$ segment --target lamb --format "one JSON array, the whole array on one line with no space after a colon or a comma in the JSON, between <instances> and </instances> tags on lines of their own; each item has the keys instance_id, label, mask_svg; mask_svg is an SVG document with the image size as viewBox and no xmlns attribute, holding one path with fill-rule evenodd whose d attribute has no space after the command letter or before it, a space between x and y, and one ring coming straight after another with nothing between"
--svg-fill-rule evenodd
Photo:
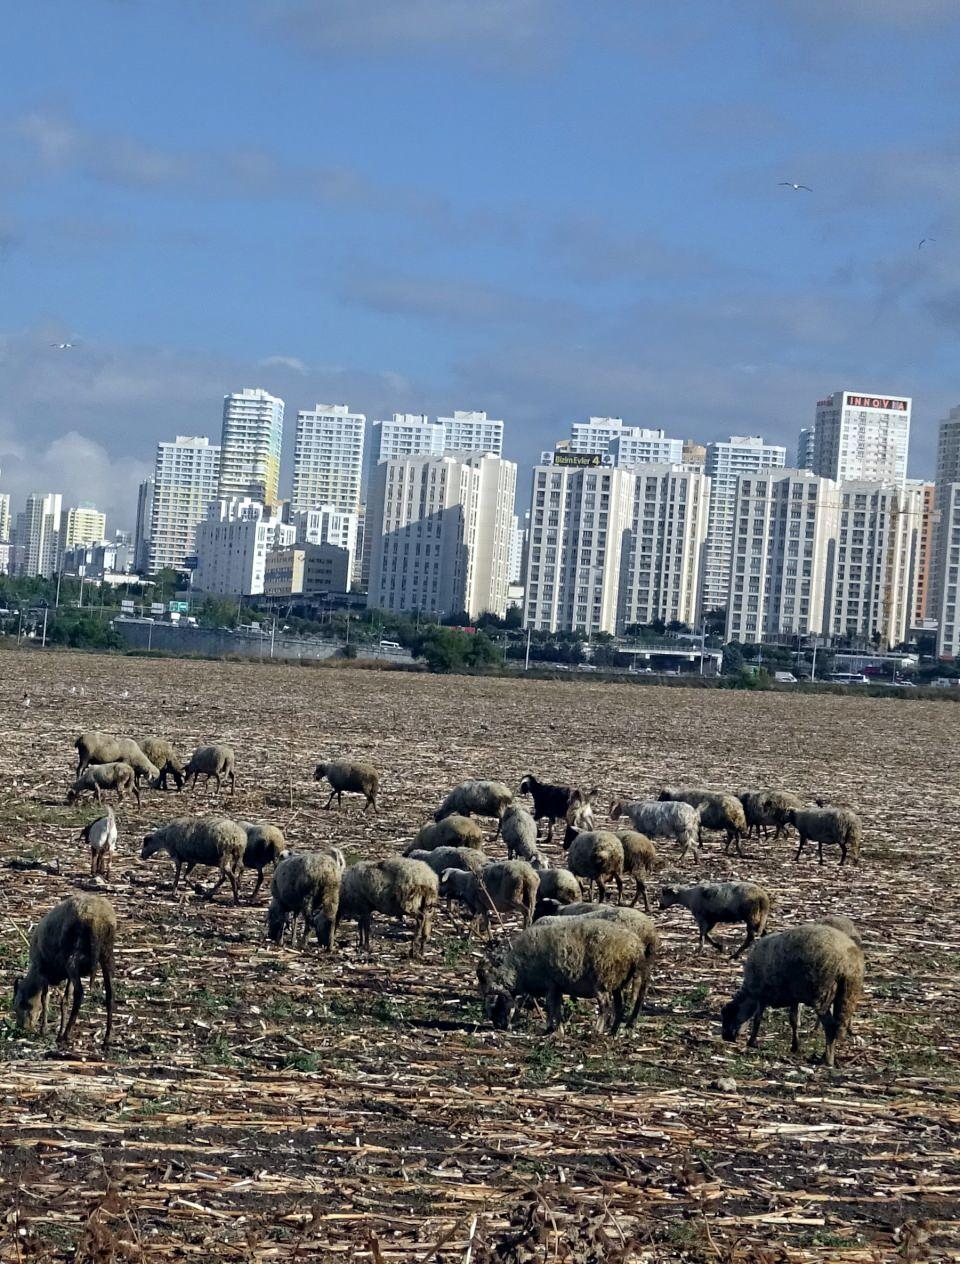
<instances>
[{"instance_id":1,"label":"lamb","mask_svg":"<svg viewBox=\"0 0 960 1264\"><path fill-rule=\"evenodd\" d=\"M699 813L688 804L670 801L633 801L617 800L611 805L610 820L615 822L625 815L629 817L635 830L652 838L672 838L681 844L680 859L690 850L696 860L698 856L700 821Z\"/></svg>"},{"instance_id":2,"label":"lamb","mask_svg":"<svg viewBox=\"0 0 960 1264\"><path fill-rule=\"evenodd\" d=\"M185 877L199 864L219 868L220 877L206 898L212 899L224 881L229 881L233 892L234 903L239 904L238 880L247 843L246 830L236 822L224 816L175 818L145 837L141 850L141 859L146 860L164 849L175 863L173 894L177 892L182 868L186 864Z\"/></svg>"},{"instance_id":3,"label":"lamb","mask_svg":"<svg viewBox=\"0 0 960 1264\"><path fill-rule=\"evenodd\" d=\"M514 860L488 864L477 874L448 869L441 875L440 894L458 900L472 915L474 924L479 919L481 932L488 935L490 912L494 910L499 913L520 912L525 927L531 925L541 876L525 861Z\"/></svg>"},{"instance_id":4,"label":"lamb","mask_svg":"<svg viewBox=\"0 0 960 1264\"><path fill-rule=\"evenodd\" d=\"M787 813L792 810L802 810L803 804L795 795L781 791L742 792L738 797L743 805L747 828L747 838L754 832L759 837L762 831L765 837L770 826L775 827L775 839L783 835L787 825Z\"/></svg>"},{"instance_id":5,"label":"lamb","mask_svg":"<svg viewBox=\"0 0 960 1264\"><path fill-rule=\"evenodd\" d=\"M220 792L222 778L229 778L231 795L235 792L235 756L232 747L225 745L209 745L196 748L184 770L185 781L195 789L199 775L204 775L207 783L213 776L216 781L216 793Z\"/></svg>"},{"instance_id":6,"label":"lamb","mask_svg":"<svg viewBox=\"0 0 960 1264\"><path fill-rule=\"evenodd\" d=\"M409 956L421 957L429 937L438 894L438 880L432 869L421 861L394 856L378 862L360 862L349 867L342 874L337 922L346 919L358 922L358 949L369 951L372 916L376 911L393 918L413 917L414 931Z\"/></svg>"},{"instance_id":7,"label":"lamb","mask_svg":"<svg viewBox=\"0 0 960 1264\"><path fill-rule=\"evenodd\" d=\"M82 975L90 975L91 981L98 967L102 971L106 1011L106 1027L103 1042L104 1051L109 1048L113 1015L113 988L114 948L117 924L116 914L111 904L100 895L79 894L62 901L44 915L31 933L28 973L15 982L13 1008L17 1024L29 1031L46 1031L48 989L66 981L57 1042L68 1046L83 999ZM69 1018L64 1024L67 1002L72 992L72 1003Z\"/></svg>"},{"instance_id":8,"label":"lamb","mask_svg":"<svg viewBox=\"0 0 960 1264\"><path fill-rule=\"evenodd\" d=\"M732 956L735 961L760 936L765 933L771 906L770 896L763 887L753 883L702 883L685 887L663 885L659 899L661 910L680 904L690 911L699 930L698 953L702 951L705 939L721 953L724 949L709 933L719 923L732 923L743 922L746 926L746 938Z\"/></svg>"},{"instance_id":9,"label":"lamb","mask_svg":"<svg viewBox=\"0 0 960 1264\"><path fill-rule=\"evenodd\" d=\"M120 762L126 762L133 769L137 783L142 778L153 782L159 775L158 769L133 739L120 738L98 731L87 731L77 737L74 744L78 751L77 778L81 776L88 766Z\"/></svg>"},{"instance_id":10,"label":"lamb","mask_svg":"<svg viewBox=\"0 0 960 1264\"><path fill-rule=\"evenodd\" d=\"M593 885L596 880L601 903L606 899L605 878L612 879L617 889L617 904L621 903L623 892L622 876L624 864L624 855L622 843L613 832L602 830L585 830L576 835L567 848L567 864L571 872L580 878L587 879L589 893Z\"/></svg>"},{"instance_id":11,"label":"lamb","mask_svg":"<svg viewBox=\"0 0 960 1264\"><path fill-rule=\"evenodd\" d=\"M623 873L631 875L635 883L635 893L630 905L636 905L638 899L642 896L646 913L650 912L646 880L658 865L658 857L654 844L646 835L631 829L613 831L621 842L624 855Z\"/></svg>"},{"instance_id":12,"label":"lamb","mask_svg":"<svg viewBox=\"0 0 960 1264\"><path fill-rule=\"evenodd\" d=\"M465 847L483 851L484 841L484 834L478 822L469 817L454 813L440 821L427 823L417 833L406 851L421 850L434 850L442 846Z\"/></svg>"},{"instance_id":13,"label":"lamb","mask_svg":"<svg viewBox=\"0 0 960 1264\"><path fill-rule=\"evenodd\" d=\"M255 869L258 875L251 897L251 903L255 900L263 881L265 867L271 864L275 865L288 853L283 832L278 826L268 823L256 823L240 822L246 833L246 843L242 862L244 869Z\"/></svg>"},{"instance_id":14,"label":"lamb","mask_svg":"<svg viewBox=\"0 0 960 1264\"><path fill-rule=\"evenodd\" d=\"M507 858L524 860L538 868L548 868L549 862L537 846L537 824L533 817L520 805L512 804L505 809L501 821L501 833L507 849Z\"/></svg>"},{"instance_id":15,"label":"lamb","mask_svg":"<svg viewBox=\"0 0 960 1264\"><path fill-rule=\"evenodd\" d=\"M518 792L522 796L530 795L533 800L532 816L538 828L540 820L546 818L548 825L548 830L545 841L551 842L556 820L564 820L575 791L574 787L539 781L534 775L530 774L521 779Z\"/></svg>"},{"instance_id":16,"label":"lamb","mask_svg":"<svg viewBox=\"0 0 960 1264\"><path fill-rule=\"evenodd\" d=\"M743 855L741 841L746 832L746 820L743 805L735 795L696 788L668 788L661 790L658 800L687 803L698 811L700 816L700 828L722 831L726 833L724 852L728 854L731 844L735 844L739 856Z\"/></svg>"},{"instance_id":17,"label":"lamb","mask_svg":"<svg viewBox=\"0 0 960 1264\"><path fill-rule=\"evenodd\" d=\"M840 846L839 867L843 867L849 850L853 862L858 864L862 838L862 826L859 816L846 808L822 808L788 811L786 815L787 822L795 827L799 836L799 845L794 859L798 860L807 841L817 842L819 863L823 864L823 843Z\"/></svg>"},{"instance_id":18,"label":"lamb","mask_svg":"<svg viewBox=\"0 0 960 1264\"><path fill-rule=\"evenodd\" d=\"M138 811L141 806L140 792L136 780L136 773L126 761L89 765L77 778L68 792L66 800L68 805L72 805L85 793L92 793L97 803L102 803L103 791L113 791L117 793L118 803L122 803L127 792L132 792L136 800Z\"/></svg>"},{"instance_id":19,"label":"lamb","mask_svg":"<svg viewBox=\"0 0 960 1264\"><path fill-rule=\"evenodd\" d=\"M536 925L521 932L499 964L479 963L478 984L488 1015L499 1030L509 1029L519 996L545 996L549 1033L562 1027L564 996L604 998L611 995L613 1004L612 1034L616 1032L623 1021L625 1009L624 996L643 972L651 949L635 932L590 916L565 919L562 925ZM639 1014L642 998L638 987L627 1025L631 1029Z\"/></svg>"},{"instance_id":20,"label":"lamb","mask_svg":"<svg viewBox=\"0 0 960 1264\"><path fill-rule=\"evenodd\" d=\"M748 1046L756 1047L761 1021L766 1008L788 1008L792 1035L791 1053L799 1052L798 1022L800 1004L807 1004L815 1010L825 1034L824 1062L828 1066L834 1066L836 1045L847 1032L863 993L864 959L861 949L845 934L832 926L805 925L768 936L757 943L746 962L741 987L731 1001L722 1009L722 1033L725 1040L734 1042L744 1022L753 1020Z\"/></svg>"},{"instance_id":21,"label":"lamb","mask_svg":"<svg viewBox=\"0 0 960 1264\"><path fill-rule=\"evenodd\" d=\"M118 832L113 807L108 807L106 816L90 821L81 833L81 838L90 850L90 877L94 878L100 874L109 882L112 857L116 850Z\"/></svg>"},{"instance_id":22,"label":"lamb","mask_svg":"<svg viewBox=\"0 0 960 1264\"><path fill-rule=\"evenodd\" d=\"M335 850L329 854L309 853L287 855L276 865L271 882L271 901L266 916L267 937L275 943L280 944L289 919L292 938L296 941L296 924L299 916L303 919L301 947L312 925L321 947L333 951L340 898L340 883L345 867L343 853Z\"/></svg>"},{"instance_id":23,"label":"lamb","mask_svg":"<svg viewBox=\"0 0 960 1264\"><path fill-rule=\"evenodd\" d=\"M435 820L439 822L452 815L496 817L498 825L495 837L499 835L500 825L505 808L513 801L513 794L505 784L497 781L472 779L465 781L448 793L435 814Z\"/></svg>"},{"instance_id":24,"label":"lamb","mask_svg":"<svg viewBox=\"0 0 960 1264\"><path fill-rule=\"evenodd\" d=\"M577 877L569 868L548 868L535 866L539 879L537 898L537 908L544 899L561 906L581 901L582 894Z\"/></svg>"},{"instance_id":25,"label":"lamb","mask_svg":"<svg viewBox=\"0 0 960 1264\"><path fill-rule=\"evenodd\" d=\"M377 813L376 799L379 786L379 774L373 766L367 763L348 761L318 762L314 774L314 780L319 781L326 779L332 788L330 796L325 806L328 810L334 798L337 797L338 808L342 807L342 796L343 792L363 794L366 800L364 812L371 808Z\"/></svg>"},{"instance_id":26,"label":"lamb","mask_svg":"<svg viewBox=\"0 0 960 1264\"><path fill-rule=\"evenodd\" d=\"M146 756L159 770L158 777L155 783L155 788L166 791L168 776L173 776L178 791L182 790L184 779L184 765L182 760L169 742L164 739L153 737L146 737L138 743Z\"/></svg>"}]
</instances>

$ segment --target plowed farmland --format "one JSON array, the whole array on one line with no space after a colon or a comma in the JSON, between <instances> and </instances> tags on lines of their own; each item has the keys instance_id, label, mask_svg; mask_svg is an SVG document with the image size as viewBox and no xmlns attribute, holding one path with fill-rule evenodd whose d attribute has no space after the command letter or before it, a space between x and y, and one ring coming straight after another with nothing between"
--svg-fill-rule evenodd
<instances>
[{"instance_id":1,"label":"plowed farmland","mask_svg":"<svg viewBox=\"0 0 960 1264\"><path fill-rule=\"evenodd\" d=\"M27 960L21 932L64 896L91 885L78 828L98 814L94 805L64 806L82 729L169 737L185 755L199 742L227 741L237 750L237 793L147 791L141 812L127 800L118 811L120 843L107 893L119 915L114 1048L102 1056L102 986L88 989L71 1051L0 1019L0 1260L525 1261L864 1261L956 1258L960 1182L958 858L960 839L960 708L950 703L479 679L13 651L0 654L0 959L5 995ZM466 776L497 776L515 787L525 772L637 798L678 782L733 790L780 787L857 808L866 835L860 866L819 865L813 848L796 864L791 840L749 842L747 858L725 857L719 835L709 835L699 863L660 847L665 876L758 880L774 895L773 930L828 911L850 914L863 930L868 991L834 1071L816 1064L823 1036L805 1011L800 1057L791 1056L785 1011L768 1011L758 1050L721 1041L718 1016L742 972L730 956L743 928L717 928L728 952L697 955L695 926L685 909L653 910L664 944L646 1009L634 1031L613 1039L595 1034L593 1005L581 1001L562 1035L545 1036L543 1016L529 1009L513 1033L496 1033L482 1015L474 975L481 948L442 907L423 962L406 958L409 930L378 918L370 958L359 958L349 923L334 955L266 944L262 931L268 888L234 908L225 887L208 902L209 871L196 871L173 899L168 859L139 860L140 840L154 823L218 805L238 818L276 821L295 849L342 847L350 860L383 856L403 846L451 786ZM360 798L325 812L326 790L311 779L318 758L367 758L382 771L381 813L362 815Z\"/></svg>"}]
</instances>

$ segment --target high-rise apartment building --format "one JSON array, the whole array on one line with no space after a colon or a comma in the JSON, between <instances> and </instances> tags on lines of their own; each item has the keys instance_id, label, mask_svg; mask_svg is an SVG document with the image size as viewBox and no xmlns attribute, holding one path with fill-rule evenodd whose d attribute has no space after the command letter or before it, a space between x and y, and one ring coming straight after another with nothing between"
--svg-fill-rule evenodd
<instances>
[{"instance_id":1,"label":"high-rise apartment building","mask_svg":"<svg viewBox=\"0 0 960 1264\"><path fill-rule=\"evenodd\" d=\"M916 489L920 495L920 519L917 543L913 610L911 614L911 626L918 626L929 617L928 611L934 556L935 483L921 480L907 480L906 489Z\"/></svg>"},{"instance_id":2,"label":"high-rise apartment building","mask_svg":"<svg viewBox=\"0 0 960 1264\"><path fill-rule=\"evenodd\" d=\"M465 411L455 410L452 416L438 417L436 422L444 427L444 452L449 453L462 452L487 453L502 457L504 429L504 420L488 418L485 411Z\"/></svg>"},{"instance_id":3,"label":"high-rise apartment building","mask_svg":"<svg viewBox=\"0 0 960 1264\"><path fill-rule=\"evenodd\" d=\"M741 476L768 469L785 467L786 451L784 446L768 444L759 436L731 436L728 440L707 445L705 471L710 479L710 494L707 537L703 570L701 607L704 613L726 607L730 589L731 567L738 482Z\"/></svg>"},{"instance_id":4,"label":"high-rise apartment building","mask_svg":"<svg viewBox=\"0 0 960 1264\"><path fill-rule=\"evenodd\" d=\"M938 477L936 493L939 516L937 531L938 547L938 598L934 613L938 620L937 652L939 657L955 661L960 655L960 481L942 483Z\"/></svg>"},{"instance_id":5,"label":"high-rise apartment building","mask_svg":"<svg viewBox=\"0 0 960 1264\"><path fill-rule=\"evenodd\" d=\"M302 410L298 413L291 499L291 511L297 513L322 505L330 505L340 510L352 513L359 512L366 420L365 415L351 413L348 406L317 404L313 410Z\"/></svg>"},{"instance_id":6,"label":"high-rise apartment building","mask_svg":"<svg viewBox=\"0 0 960 1264\"><path fill-rule=\"evenodd\" d=\"M833 637L876 644L886 649L904 642L912 620L916 589L919 538L922 524L923 487L848 480L839 486L837 530L833 579L824 630Z\"/></svg>"},{"instance_id":7,"label":"high-rise apartment building","mask_svg":"<svg viewBox=\"0 0 960 1264\"><path fill-rule=\"evenodd\" d=\"M192 586L202 593L230 596L263 594L267 555L275 550L287 548L295 542L296 529L282 521L278 508L250 498L220 498L211 504L209 515L196 527L196 547L197 563Z\"/></svg>"},{"instance_id":8,"label":"high-rise apartment building","mask_svg":"<svg viewBox=\"0 0 960 1264\"><path fill-rule=\"evenodd\" d=\"M394 414L392 419L373 421L370 450L371 464L385 460L417 455L439 455L461 452L502 454L504 425L502 420L490 419L485 412L455 411L451 417L438 417L434 422L425 414Z\"/></svg>"},{"instance_id":9,"label":"high-rise apartment building","mask_svg":"<svg viewBox=\"0 0 960 1264\"><path fill-rule=\"evenodd\" d=\"M589 634L616 631L625 542L631 527L635 480L633 471L607 466L580 468L569 464L545 463L534 466L525 583L525 626L544 631L568 631Z\"/></svg>"},{"instance_id":10,"label":"high-rise apartment building","mask_svg":"<svg viewBox=\"0 0 960 1264\"><path fill-rule=\"evenodd\" d=\"M284 412L284 401L261 389L245 389L224 396L219 483L218 495L225 498L248 497L269 505L278 501Z\"/></svg>"},{"instance_id":11,"label":"high-rise apartment building","mask_svg":"<svg viewBox=\"0 0 960 1264\"><path fill-rule=\"evenodd\" d=\"M106 541L106 519L104 514L100 512L91 504L82 504L67 510L61 544L62 551L80 545L91 545Z\"/></svg>"},{"instance_id":12,"label":"high-rise apartment building","mask_svg":"<svg viewBox=\"0 0 960 1264\"><path fill-rule=\"evenodd\" d=\"M702 471L676 465L650 464L633 469L634 485L630 539L624 580L621 586L620 630L634 624L647 624L657 620L682 622L692 627L697 624L701 566L706 543L709 481Z\"/></svg>"},{"instance_id":13,"label":"high-rise apartment building","mask_svg":"<svg viewBox=\"0 0 960 1264\"><path fill-rule=\"evenodd\" d=\"M359 525L358 514L341 511L332 506L320 506L293 516L293 524L296 529L297 544L326 545L347 551L349 559L347 566L345 587L339 591L349 591L353 580L355 561L358 553Z\"/></svg>"},{"instance_id":14,"label":"high-rise apartment building","mask_svg":"<svg viewBox=\"0 0 960 1264\"><path fill-rule=\"evenodd\" d=\"M27 496L24 512L17 515L15 539L18 572L25 577L38 577L49 578L56 573L59 559L62 518L62 496L57 493L36 493Z\"/></svg>"},{"instance_id":15,"label":"high-rise apartment building","mask_svg":"<svg viewBox=\"0 0 960 1264\"><path fill-rule=\"evenodd\" d=\"M704 467L706 459L706 446L691 440L684 440L682 444L682 454L681 459L683 464Z\"/></svg>"},{"instance_id":16,"label":"high-rise apartment building","mask_svg":"<svg viewBox=\"0 0 960 1264\"><path fill-rule=\"evenodd\" d=\"M833 585L839 504L839 485L803 470L770 468L740 476L735 498L731 583L727 606L726 640L747 643L792 636L824 633L829 613L829 596Z\"/></svg>"},{"instance_id":17,"label":"high-rise apartment building","mask_svg":"<svg viewBox=\"0 0 960 1264\"><path fill-rule=\"evenodd\" d=\"M442 615L465 610L472 619L487 611L502 617L506 611L509 557L516 482L516 465L494 455L414 456L379 462L372 472L364 527L370 539L369 607L393 611L419 611Z\"/></svg>"},{"instance_id":18,"label":"high-rise apartment building","mask_svg":"<svg viewBox=\"0 0 960 1264\"><path fill-rule=\"evenodd\" d=\"M667 438L663 430L624 425L622 418L592 417L585 423L574 423L571 428L570 451L581 454L611 455L615 466L626 468L645 463L680 463L683 459L683 440Z\"/></svg>"},{"instance_id":19,"label":"high-rise apartment building","mask_svg":"<svg viewBox=\"0 0 960 1264\"><path fill-rule=\"evenodd\" d=\"M155 483L154 478L148 478L139 484L133 544L133 566L138 571L146 571L149 564L149 550L152 525L154 489Z\"/></svg>"},{"instance_id":20,"label":"high-rise apartment building","mask_svg":"<svg viewBox=\"0 0 960 1264\"><path fill-rule=\"evenodd\" d=\"M931 561L928 590L928 617L937 618L941 603L940 587L943 577L946 560L943 550L948 547L949 528L945 528L942 536L940 529L946 511L952 503L953 495L950 489L953 483L960 483L960 406L953 408L939 425L932 528Z\"/></svg>"},{"instance_id":21,"label":"high-rise apartment building","mask_svg":"<svg viewBox=\"0 0 960 1264\"><path fill-rule=\"evenodd\" d=\"M810 467L815 474L838 481L853 480L894 483L902 486L906 478L912 401L909 397L890 397L840 391L817 402Z\"/></svg>"},{"instance_id":22,"label":"high-rise apartment building","mask_svg":"<svg viewBox=\"0 0 960 1264\"><path fill-rule=\"evenodd\" d=\"M9 542L11 529L10 502L10 495L7 493L0 493L0 543L4 543Z\"/></svg>"},{"instance_id":23,"label":"high-rise apartment building","mask_svg":"<svg viewBox=\"0 0 960 1264\"><path fill-rule=\"evenodd\" d=\"M798 437L796 460L796 468L803 469L812 469L814 460L815 442L815 428L811 426L800 429Z\"/></svg>"},{"instance_id":24,"label":"high-rise apartment building","mask_svg":"<svg viewBox=\"0 0 960 1264\"><path fill-rule=\"evenodd\" d=\"M220 465L220 446L211 444L207 437L176 436L175 441L158 443L155 466L152 513L147 563L148 572L155 573L165 567L183 569L187 559L195 554L197 525L205 518L210 504L217 497Z\"/></svg>"}]
</instances>

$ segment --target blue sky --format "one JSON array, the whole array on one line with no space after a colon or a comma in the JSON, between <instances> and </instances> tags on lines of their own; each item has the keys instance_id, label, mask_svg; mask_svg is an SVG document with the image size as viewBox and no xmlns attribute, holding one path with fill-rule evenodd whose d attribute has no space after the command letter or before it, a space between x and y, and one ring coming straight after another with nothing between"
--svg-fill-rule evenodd
<instances>
[{"instance_id":1,"label":"blue sky","mask_svg":"<svg viewBox=\"0 0 960 1264\"><path fill-rule=\"evenodd\" d=\"M217 433L223 391L260 384L284 396L291 430L297 407L343 401L369 415L479 407L508 421L508 454L526 464L588 413L611 414L701 440L747 431L792 444L820 395L842 387L915 396L912 473L932 472L936 422L960 399L960 20L954 0L620 0L205 0L47 0L5 9L5 71L0 88L0 487L18 498L35 487L93 496L118 526L131 523L135 482L149 469L155 440L178 433ZM785 178L812 185L812 194L777 187ZM75 350L58 354L50 341L75 337Z\"/></svg>"}]
</instances>

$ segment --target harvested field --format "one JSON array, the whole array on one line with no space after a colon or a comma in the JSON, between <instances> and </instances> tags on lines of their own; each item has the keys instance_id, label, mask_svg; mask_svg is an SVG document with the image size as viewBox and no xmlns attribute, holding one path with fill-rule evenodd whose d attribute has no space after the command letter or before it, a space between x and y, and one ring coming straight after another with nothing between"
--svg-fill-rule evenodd
<instances>
[{"instance_id":1,"label":"harvested field","mask_svg":"<svg viewBox=\"0 0 960 1264\"><path fill-rule=\"evenodd\" d=\"M748 843L748 858L723 857L720 835L708 835L703 861L676 866L665 844L666 873L762 882L774 896L773 930L824 912L847 912L863 929L868 992L834 1072L812 1064L823 1037L805 1012L802 1059L791 1058L785 1011L767 1012L759 1050L721 1042L718 1015L742 973L726 954L695 955L697 933L685 909L654 913L665 944L647 1008L633 1034L614 1040L593 1034L593 1006L582 1001L564 1036L544 1038L542 1017L531 1013L512 1034L495 1033L484 1019L474 984L478 948L441 909L423 962L406 959L409 931L377 919L371 960L356 959L353 925L343 926L335 956L264 944L265 884L256 907L201 899L191 876L174 902L167 857L139 861L140 839L155 822L218 802L213 793L146 792L142 814L125 802L109 894L119 913L116 1046L101 1059L102 988L88 989L71 1053L0 1023L0 1180L5 1210L0 1260L156 1260L577 1261L901 1261L955 1257L960 1186L958 851L960 847L960 708L949 703L458 678L12 651L0 654L0 854L3 986L7 993L27 954L17 932L87 881L88 862L76 835L95 807L63 807L81 729L170 738L185 757L198 742L227 741L237 750L237 791L218 800L232 816L277 822L294 848L343 847L350 860L388 854L428 819L443 793L465 776L497 776L515 787L526 772L639 797L674 782L734 790L777 786L857 808L865 826L860 868L818 866L813 848L795 865L791 840ZM343 810L322 811L329 789L311 781L316 760L348 756L372 761L382 772L381 813L363 815L361 797L346 796ZM60 872L9 867L11 861L59 862ZM732 948L743 927L718 927L717 937Z\"/></svg>"}]
</instances>

